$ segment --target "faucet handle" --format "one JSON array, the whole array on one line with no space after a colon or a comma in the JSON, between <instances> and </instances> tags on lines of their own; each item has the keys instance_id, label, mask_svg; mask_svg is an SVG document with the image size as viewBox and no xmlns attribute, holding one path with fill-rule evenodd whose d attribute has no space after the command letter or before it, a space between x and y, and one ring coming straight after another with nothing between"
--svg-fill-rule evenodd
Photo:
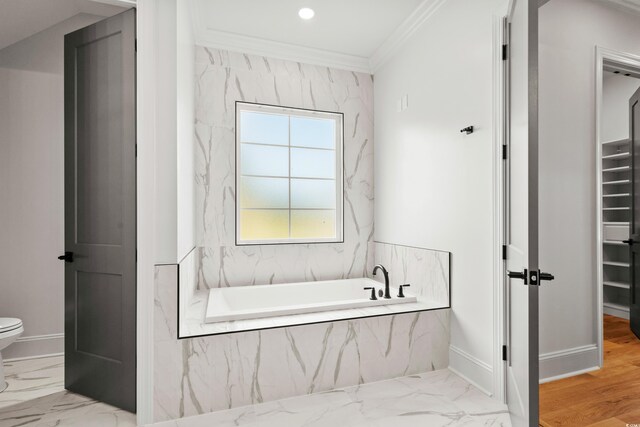
<instances>
[{"instance_id":1,"label":"faucet handle","mask_svg":"<svg viewBox=\"0 0 640 427\"><path fill-rule=\"evenodd\" d=\"M365 287L364 290L370 290L371 292L370 300L377 300L375 289L375 287Z\"/></svg>"},{"instance_id":2,"label":"faucet handle","mask_svg":"<svg viewBox=\"0 0 640 427\"><path fill-rule=\"evenodd\" d=\"M404 298L405 296L403 290L404 287L409 287L412 285L408 284L403 284L405 285L400 285L399 288L398 297L400 298Z\"/></svg>"}]
</instances>

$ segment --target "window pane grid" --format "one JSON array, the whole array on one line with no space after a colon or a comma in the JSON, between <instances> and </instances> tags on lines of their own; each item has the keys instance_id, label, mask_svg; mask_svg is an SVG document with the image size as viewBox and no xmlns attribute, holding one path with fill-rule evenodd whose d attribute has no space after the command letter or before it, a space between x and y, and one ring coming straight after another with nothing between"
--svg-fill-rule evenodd
<instances>
[{"instance_id":1,"label":"window pane grid","mask_svg":"<svg viewBox=\"0 0 640 427\"><path fill-rule=\"evenodd\" d=\"M241 111L238 124L239 141L238 181L241 186L237 200L239 239L245 243L278 242L286 243L311 239L315 241L338 241L341 237L341 207L342 188L338 188L342 174L341 158L338 154L341 142L336 131L338 124L336 118L309 118L292 114L279 114L278 122L282 123L285 116L288 123L287 137L273 143L262 137L258 131L251 130L256 139L244 141L245 111ZM265 195L254 192L285 178L288 186L288 205L283 205L282 193L274 190ZM304 138L304 127L299 123L306 123L321 130L324 135L331 135L330 139L310 133L308 138ZM298 121L296 145L292 145L292 123ZM283 235L283 216L286 211L288 236ZM253 182L253 194L245 194L250 190L246 185ZM288 169L288 175L276 173ZM272 230L264 230L259 227L265 227ZM252 146L257 149L244 149ZM245 178L255 180L247 182ZM276 127L272 125L268 131Z\"/></svg>"}]
</instances>

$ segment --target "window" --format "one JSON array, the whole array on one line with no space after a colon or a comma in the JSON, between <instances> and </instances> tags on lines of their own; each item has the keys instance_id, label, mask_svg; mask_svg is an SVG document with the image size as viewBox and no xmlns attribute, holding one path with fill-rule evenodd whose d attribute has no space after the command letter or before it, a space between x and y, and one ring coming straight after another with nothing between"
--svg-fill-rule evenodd
<instances>
[{"instance_id":1,"label":"window","mask_svg":"<svg viewBox=\"0 0 640 427\"><path fill-rule=\"evenodd\" d=\"M240 245L263 244L341 242L343 229L343 168L342 164L343 114L236 102L236 243Z\"/></svg>"}]
</instances>

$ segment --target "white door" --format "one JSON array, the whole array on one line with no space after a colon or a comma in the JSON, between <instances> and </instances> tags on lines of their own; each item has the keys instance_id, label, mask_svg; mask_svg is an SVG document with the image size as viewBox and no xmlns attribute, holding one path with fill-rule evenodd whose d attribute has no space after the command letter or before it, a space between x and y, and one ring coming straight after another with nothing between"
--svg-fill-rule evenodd
<instances>
[{"instance_id":1,"label":"white door","mask_svg":"<svg viewBox=\"0 0 640 427\"><path fill-rule=\"evenodd\" d=\"M505 206L507 259L506 263L507 343L506 394L509 408L514 426L538 426L538 388L538 287L540 279L551 280L552 276L540 273L538 265L538 84L537 66L538 46L538 0L511 0L507 24L508 51L507 74L508 113L507 152L505 169L506 195Z\"/></svg>"}]
</instances>

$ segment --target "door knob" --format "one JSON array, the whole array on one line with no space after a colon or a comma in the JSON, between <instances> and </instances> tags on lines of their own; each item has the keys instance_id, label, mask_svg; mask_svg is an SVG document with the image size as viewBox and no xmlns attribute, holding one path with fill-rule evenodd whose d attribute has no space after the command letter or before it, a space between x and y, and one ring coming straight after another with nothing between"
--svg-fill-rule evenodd
<instances>
[{"instance_id":1,"label":"door knob","mask_svg":"<svg viewBox=\"0 0 640 427\"><path fill-rule=\"evenodd\" d=\"M522 272L516 272L508 271L507 274L509 278L520 279L524 281L524 285L528 283L527 278L527 269L526 269Z\"/></svg>"},{"instance_id":2,"label":"door knob","mask_svg":"<svg viewBox=\"0 0 640 427\"><path fill-rule=\"evenodd\" d=\"M543 272L541 272L540 271L539 276L540 281L553 281L555 278L552 274Z\"/></svg>"},{"instance_id":3,"label":"door knob","mask_svg":"<svg viewBox=\"0 0 640 427\"><path fill-rule=\"evenodd\" d=\"M57 257L60 260L64 260L64 261L69 263L73 262L74 258L73 259L74 253L72 252L65 252L65 254Z\"/></svg>"}]
</instances>

